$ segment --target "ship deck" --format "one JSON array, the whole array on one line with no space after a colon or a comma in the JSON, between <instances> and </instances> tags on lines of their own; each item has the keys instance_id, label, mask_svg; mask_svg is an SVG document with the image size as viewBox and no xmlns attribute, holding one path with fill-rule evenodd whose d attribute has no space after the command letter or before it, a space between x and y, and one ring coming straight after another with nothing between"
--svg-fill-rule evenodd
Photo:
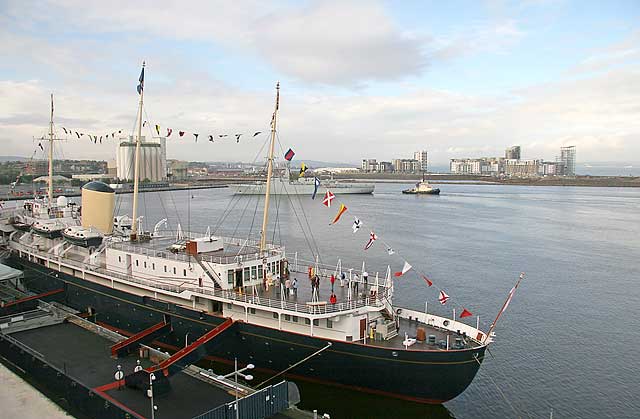
<instances>
[{"instance_id":1,"label":"ship deck","mask_svg":"<svg viewBox=\"0 0 640 419\"><path fill-rule=\"evenodd\" d=\"M12 333L10 336L43 355L46 360L90 388L96 388L115 381L114 376L119 364L126 375L132 372L136 364L136 358L132 356L125 358L111 359L109 349L113 342L71 323L63 323L58 325L43 327L21 332ZM226 391L208 384L184 373L178 373L171 377L171 389L167 394L153 398L158 408L157 413L158 417L191 418L233 400L233 396ZM105 390L107 395L143 417L151 417L149 398L142 391L124 387ZM152 366L151 361L142 359L141 362L144 367Z\"/></svg>"},{"instance_id":2,"label":"ship deck","mask_svg":"<svg viewBox=\"0 0 640 419\"><path fill-rule=\"evenodd\" d=\"M399 321L398 336L388 340L380 340L366 341L369 345L391 348L405 349L403 342L405 337L416 338L417 334L417 330L420 326L425 329L427 339L424 341L417 341L406 349L412 350L446 351L446 347L447 335L449 338L449 349L465 349L474 348L479 346L476 342L469 338L455 332L442 329L416 321L402 318ZM430 335L435 336L435 344L430 344L428 339ZM460 338L461 344L456 345L456 338Z\"/></svg>"}]
</instances>

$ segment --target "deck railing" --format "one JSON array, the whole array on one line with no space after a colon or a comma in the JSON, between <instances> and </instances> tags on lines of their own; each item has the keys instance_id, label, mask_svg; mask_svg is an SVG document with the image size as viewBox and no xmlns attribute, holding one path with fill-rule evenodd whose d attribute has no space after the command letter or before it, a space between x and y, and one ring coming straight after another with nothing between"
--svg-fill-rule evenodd
<instances>
[{"instance_id":1,"label":"deck railing","mask_svg":"<svg viewBox=\"0 0 640 419\"><path fill-rule=\"evenodd\" d=\"M61 265L100 276L107 280L112 280L116 279L120 282L140 284L153 290L159 290L179 294L186 292L204 296L210 296L227 301L243 302L247 307L276 309L296 314L323 315L344 312L366 307L382 308L388 303L387 299L388 289L381 286L375 296L371 295L334 304L327 302L296 302L283 299L274 299L248 293L240 293L233 290L219 290L188 285L172 285L159 283L154 281L121 274L102 267L95 266L44 252L23 244L14 242L22 251L43 259L48 260L50 264Z\"/></svg>"}]
</instances>

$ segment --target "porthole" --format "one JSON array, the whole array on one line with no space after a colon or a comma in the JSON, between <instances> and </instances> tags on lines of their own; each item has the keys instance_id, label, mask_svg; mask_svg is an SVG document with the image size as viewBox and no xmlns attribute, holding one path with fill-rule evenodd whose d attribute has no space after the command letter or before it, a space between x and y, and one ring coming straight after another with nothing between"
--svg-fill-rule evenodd
<instances>
[{"instance_id":1,"label":"porthole","mask_svg":"<svg viewBox=\"0 0 640 419\"><path fill-rule=\"evenodd\" d=\"M446 328L447 325L448 327L450 323L449 320L444 320L443 324Z\"/></svg>"}]
</instances>

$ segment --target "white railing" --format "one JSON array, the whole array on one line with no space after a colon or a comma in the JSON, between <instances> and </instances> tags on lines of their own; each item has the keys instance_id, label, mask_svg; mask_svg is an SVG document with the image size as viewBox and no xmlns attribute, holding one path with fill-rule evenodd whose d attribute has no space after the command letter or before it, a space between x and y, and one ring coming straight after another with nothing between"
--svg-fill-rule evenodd
<instances>
[{"instance_id":1,"label":"white railing","mask_svg":"<svg viewBox=\"0 0 640 419\"><path fill-rule=\"evenodd\" d=\"M150 280L125 275L100 267L94 266L70 259L46 253L20 243L13 242L21 251L46 260L51 264L63 266L89 273L111 281L115 279L119 282L139 284L155 291L163 291L178 294L185 292L203 296L210 296L226 302L240 302L254 308L267 308L280 310L288 312L315 315L321 315L346 312L365 307L382 308L389 304L387 300L388 289L381 287L382 291L378 292L376 296L368 296L364 298L355 298L348 301L334 304L306 302L301 303L284 300L266 298L261 296L244 293L238 293L232 290L218 290L182 285L173 285L163 284Z\"/></svg>"}]
</instances>

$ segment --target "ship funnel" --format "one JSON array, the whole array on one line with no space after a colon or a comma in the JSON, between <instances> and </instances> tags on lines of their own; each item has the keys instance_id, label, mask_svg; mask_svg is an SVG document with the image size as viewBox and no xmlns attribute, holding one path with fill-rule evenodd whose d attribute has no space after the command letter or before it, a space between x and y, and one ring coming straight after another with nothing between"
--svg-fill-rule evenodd
<instances>
[{"instance_id":1,"label":"ship funnel","mask_svg":"<svg viewBox=\"0 0 640 419\"><path fill-rule=\"evenodd\" d=\"M92 181L84 185L82 189L82 206L81 210L82 220L82 226L87 228L92 227L97 229L104 234L108 234L112 233L113 227L113 214L115 203L115 191L105 183L96 181Z\"/></svg>"}]
</instances>

